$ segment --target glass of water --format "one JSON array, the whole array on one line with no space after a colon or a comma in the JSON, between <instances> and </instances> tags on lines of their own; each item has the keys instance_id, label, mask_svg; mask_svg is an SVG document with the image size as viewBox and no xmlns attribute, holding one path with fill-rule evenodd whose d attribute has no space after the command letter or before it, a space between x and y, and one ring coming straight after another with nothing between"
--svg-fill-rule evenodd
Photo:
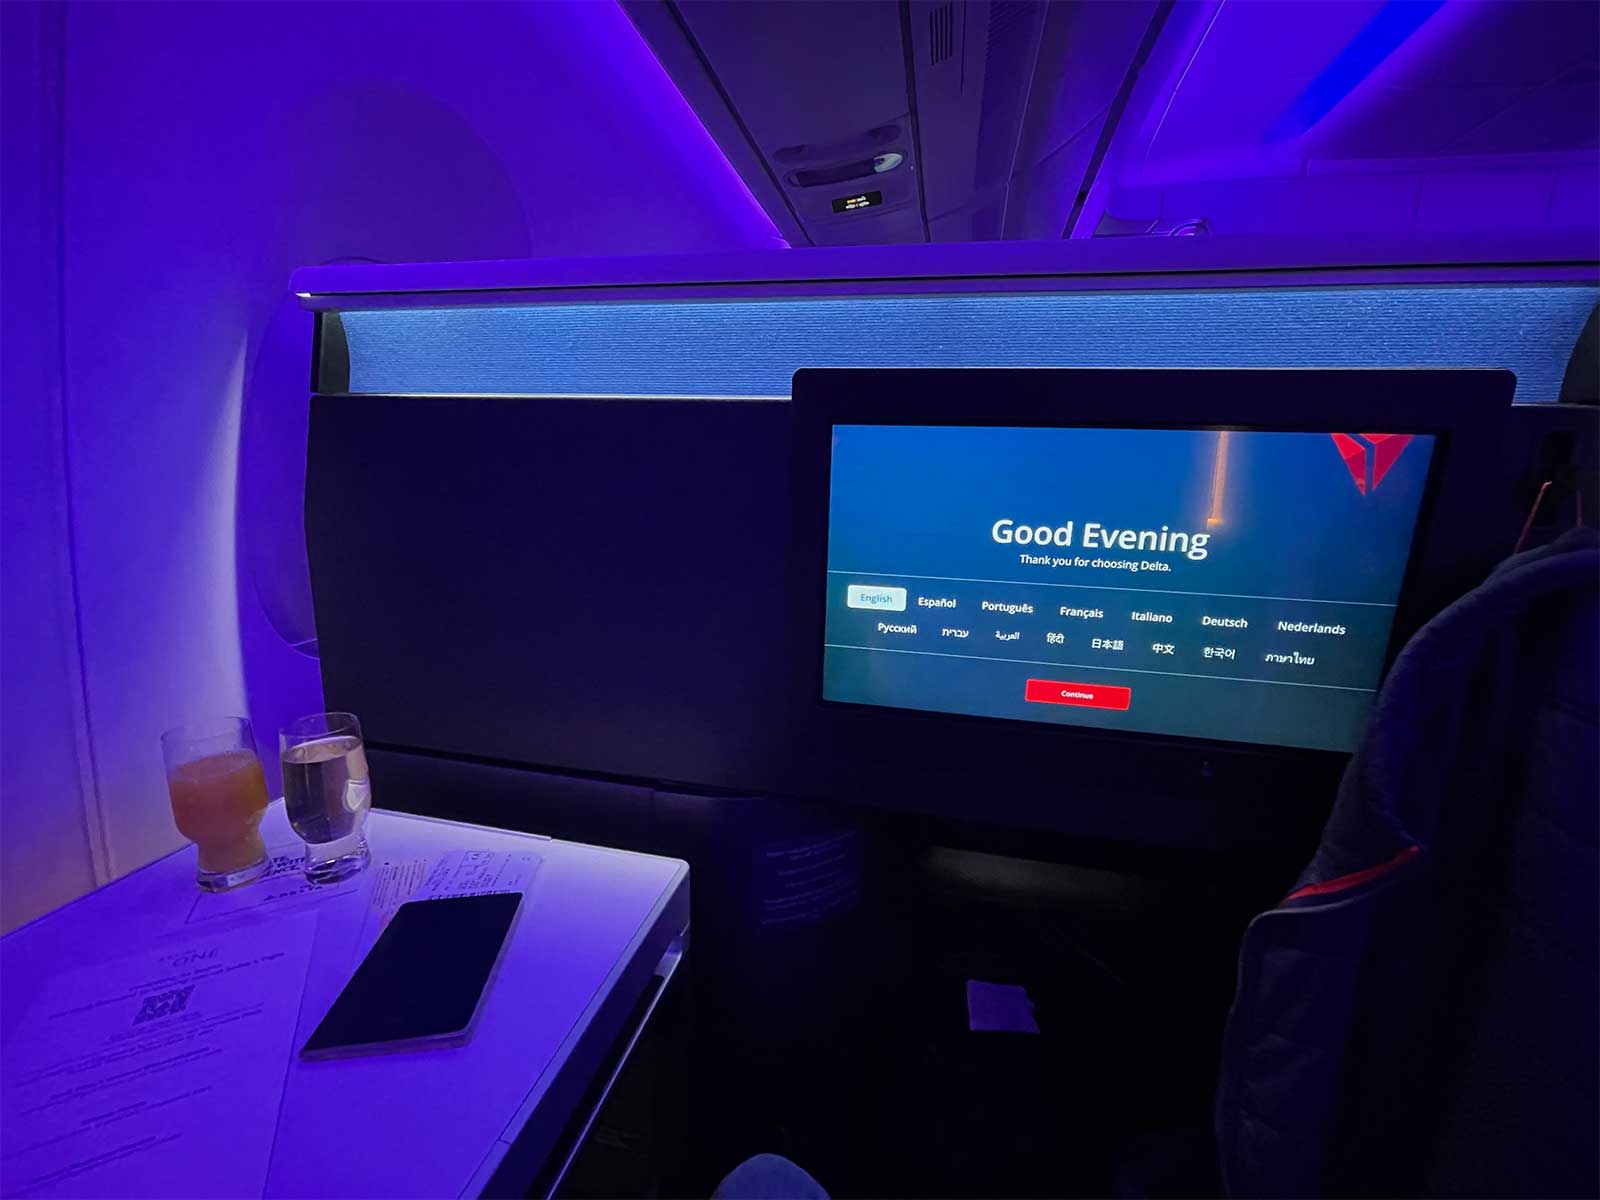
<instances>
[{"instance_id":1,"label":"glass of water","mask_svg":"<svg viewBox=\"0 0 1600 1200\"><path fill-rule=\"evenodd\" d=\"M327 712L298 718L280 732L281 767L287 816L295 832L307 843L305 874L312 883L325 884L347 879L366 867L371 855L362 829L370 804L371 790L360 723L351 712Z\"/></svg>"}]
</instances>

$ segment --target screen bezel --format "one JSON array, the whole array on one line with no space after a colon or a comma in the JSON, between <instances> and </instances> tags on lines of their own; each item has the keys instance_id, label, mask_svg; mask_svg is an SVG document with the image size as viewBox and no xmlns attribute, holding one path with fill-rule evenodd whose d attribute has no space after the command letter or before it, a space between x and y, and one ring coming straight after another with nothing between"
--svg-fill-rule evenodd
<instances>
[{"instance_id":1,"label":"screen bezel","mask_svg":"<svg viewBox=\"0 0 1600 1200\"><path fill-rule=\"evenodd\" d=\"M797 632L805 640L803 689L831 744L834 774L872 772L863 741L893 748L929 768L917 774L925 782L941 771L1009 760L1016 769L997 771L1000 780L1022 778L1076 747L1102 746L1149 750L1137 771L1152 788L1195 771L1214 776L1218 763L1245 765L1246 776L1263 778L1291 770L1328 787L1350 756L1345 752L863 704L823 698L823 672L832 434L834 425L966 426L1319 432L1374 429L1434 436L1433 454L1383 665L1385 675L1404 642L1450 597L1463 558L1477 558L1468 532L1437 518L1470 499L1473 463L1492 453L1500 415L1509 412L1515 379L1511 372L1490 370L990 368L804 369L794 375L794 582L799 608Z\"/></svg>"}]
</instances>

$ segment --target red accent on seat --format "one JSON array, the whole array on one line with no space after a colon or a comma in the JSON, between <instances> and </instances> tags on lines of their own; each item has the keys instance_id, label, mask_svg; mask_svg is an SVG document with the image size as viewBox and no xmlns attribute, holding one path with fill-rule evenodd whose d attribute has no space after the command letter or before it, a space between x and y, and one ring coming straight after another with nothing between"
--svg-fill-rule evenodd
<instances>
[{"instance_id":1,"label":"red accent on seat","mask_svg":"<svg viewBox=\"0 0 1600 1200\"><path fill-rule=\"evenodd\" d=\"M1304 886L1289 894L1284 902L1341 892L1390 873L1421 852L1420 847L1413 845L1403 849L1386 862L1323 882Z\"/></svg>"}]
</instances>

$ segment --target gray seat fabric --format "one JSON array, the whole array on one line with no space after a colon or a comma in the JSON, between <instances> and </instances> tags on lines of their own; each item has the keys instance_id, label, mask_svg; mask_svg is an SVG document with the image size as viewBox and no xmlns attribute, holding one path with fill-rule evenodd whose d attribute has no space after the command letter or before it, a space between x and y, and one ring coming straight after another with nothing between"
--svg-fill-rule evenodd
<instances>
[{"instance_id":1,"label":"gray seat fabric","mask_svg":"<svg viewBox=\"0 0 1600 1200\"><path fill-rule=\"evenodd\" d=\"M1286 902L1252 922L1242 946L1238 992L1226 1033L1216 1118L1223 1180L1231 1195L1596 1195L1600 1190L1597 1095L1600 891L1597 881L1597 665L1600 661L1600 537L1578 530L1549 547L1516 557L1419 633L1399 658L1381 694L1369 734L1346 774L1320 848Z\"/></svg>"}]
</instances>

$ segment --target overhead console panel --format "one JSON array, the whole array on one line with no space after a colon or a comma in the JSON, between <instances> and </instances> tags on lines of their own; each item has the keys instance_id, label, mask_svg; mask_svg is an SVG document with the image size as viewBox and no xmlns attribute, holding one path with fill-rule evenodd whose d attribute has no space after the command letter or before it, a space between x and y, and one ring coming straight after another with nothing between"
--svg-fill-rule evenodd
<instances>
[{"instance_id":1,"label":"overhead console panel","mask_svg":"<svg viewBox=\"0 0 1600 1200\"><path fill-rule=\"evenodd\" d=\"M624 0L629 17L769 214L795 245L1165 236L1576 229L1593 235L1600 202L1600 7L1561 0L1258 3L1049 0L867 0L753 5L714 0ZM844 193L831 190L848 175L857 185Z\"/></svg>"}]
</instances>

